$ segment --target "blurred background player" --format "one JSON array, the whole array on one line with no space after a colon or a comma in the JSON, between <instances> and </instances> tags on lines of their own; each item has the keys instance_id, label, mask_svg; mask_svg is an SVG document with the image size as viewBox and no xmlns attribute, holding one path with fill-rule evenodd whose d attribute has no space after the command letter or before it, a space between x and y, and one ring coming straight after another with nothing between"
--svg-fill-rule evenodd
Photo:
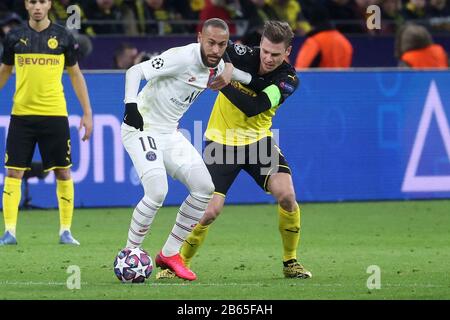
<instances>
[{"instance_id":1,"label":"blurred background player","mask_svg":"<svg viewBox=\"0 0 450 320\"><path fill-rule=\"evenodd\" d=\"M3 200L3 210L6 232L0 240L0 245L16 244L16 228L19 204L21 197L21 185L25 170L29 170L37 142L45 171L54 171L56 178L58 205L60 214L60 243L80 245L78 241L72 237L70 229L72 221L74 204L74 187L70 169L72 165L71 159L70 134L66 104L61 78L65 67L66 67L76 94L84 112L79 125L85 128L84 141L89 138L92 130L92 113L86 84L77 62L77 44L73 37L65 28L51 22L47 16L52 4L50 0L25 0L25 7L29 15L28 23L9 32L5 38L4 51L0 68L0 89L4 86L16 66L16 86L6 146L5 163L7 174L4 181Z\"/></svg>"},{"instance_id":2,"label":"blurred background player","mask_svg":"<svg viewBox=\"0 0 450 320\"><path fill-rule=\"evenodd\" d=\"M150 55L144 51L139 51L137 47L129 43L121 43L115 51L113 64L115 69L122 69L126 70L130 68L134 65L145 61L150 59Z\"/></svg>"},{"instance_id":3,"label":"blurred background player","mask_svg":"<svg viewBox=\"0 0 450 320\"><path fill-rule=\"evenodd\" d=\"M205 135L208 140L205 148L204 157L215 186L215 192L202 218L189 235L182 246L181 253L184 262L188 265L207 235L208 229L223 209L226 194L241 170L246 171L264 191L272 194L278 203L279 227L283 245L283 274L289 278L309 278L313 275L297 261L297 252L300 236L300 208L297 203L289 165L272 137L272 119L280 105L297 89L299 82L294 68L285 61L291 52L291 43L294 35L290 27L286 22L268 21L265 25L259 49L238 45L229 46L227 52L233 65L253 76L249 87L235 82L222 89L215 102ZM169 271L158 273L157 278L169 278L173 276Z\"/></svg>"},{"instance_id":4,"label":"blurred background player","mask_svg":"<svg viewBox=\"0 0 450 320\"><path fill-rule=\"evenodd\" d=\"M296 69L317 67L324 68L350 68L353 55L353 49L352 45L345 35L331 25L328 12L325 7L317 6L312 9L309 15L309 21L312 26L312 30L306 35L306 40L302 45L296 57L295 66Z\"/></svg>"},{"instance_id":5,"label":"blurred background player","mask_svg":"<svg viewBox=\"0 0 450 320\"><path fill-rule=\"evenodd\" d=\"M2 57L3 51L3 43L4 39L9 32L23 23L23 21L18 14L14 13L5 13L0 19L0 57Z\"/></svg>"},{"instance_id":6,"label":"blurred background player","mask_svg":"<svg viewBox=\"0 0 450 320\"><path fill-rule=\"evenodd\" d=\"M445 69L449 67L448 55L447 54L442 46L434 43L430 34L424 26L408 23L400 28L397 34L395 49L395 55L399 60L399 66L403 67L418 68L440 68Z\"/></svg>"},{"instance_id":7,"label":"blurred background player","mask_svg":"<svg viewBox=\"0 0 450 320\"><path fill-rule=\"evenodd\" d=\"M214 18L206 21L196 43L181 47L173 48L149 60L132 67L126 73L125 111L122 127L122 141L131 159L143 186L145 194L134 210L128 235L127 248L140 248L158 210L162 205L168 191L167 174L183 183L189 189L189 195L179 208L175 224L165 244L155 259L156 265L164 269L171 269L178 277L189 280L196 280L196 275L185 266L179 254L180 247L189 233L202 217L215 188L201 156L188 140L177 129L179 120L198 96L224 68L222 57L226 49L229 37L228 25L221 19ZM139 85L144 78L148 82L138 95Z\"/></svg>"}]
</instances>

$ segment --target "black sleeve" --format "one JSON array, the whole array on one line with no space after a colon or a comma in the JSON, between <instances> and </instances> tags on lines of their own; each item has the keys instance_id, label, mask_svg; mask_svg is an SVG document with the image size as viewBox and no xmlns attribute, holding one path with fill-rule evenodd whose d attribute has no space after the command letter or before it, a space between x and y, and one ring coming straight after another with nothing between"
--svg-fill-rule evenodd
<instances>
[{"instance_id":1,"label":"black sleeve","mask_svg":"<svg viewBox=\"0 0 450 320\"><path fill-rule=\"evenodd\" d=\"M65 65L69 67L71 67L75 65L78 61L78 51L79 45L73 35L69 32L67 32L68 38L68 42L67 47L65 53Z\"/></svg>"},{"instance_id":2,"label":"black sleeve","mask_svg":"<svg viewBox=\"0 0 450 320\"><path fill-rule=\"evenodd\" d=\"M229 41L226 51L231 63L237 68L243 71L251 73L255 71L256 66L255 63L257 61L259 64L259 54L256 60L255 51L251 48L247 46L240 44L236 44L231 41ZM226 62L224 58L225 63Z\"/></svg>"},{"instance_id":3,"label":"black sleeve","mask_svg":"<svg viewBox=\"0 0 450 320\"><path fill-rule=\"evenodd\" d=\"M232 63L230 58L227 52L228 51L225 51L222 57L222 59L223 59L225 63Z\"/></svg>"},{"instance_id":4,"label":"black sleeve","mask_svg":"<svg viewBox=\"0 0 450 320\"><path fill-rule=\"evenodd\" d=\"M2 63L6 65L10 65L11 66L15 64L15 58L14 54L15 54L14 50L14 46L16 42L16 38L12 32L9 32L6 36L3 43L4 47L2 59Z\"/></svg>"},{"instance_id":5,"label":"black sleeve","mask_svg":"<svg viewBox=\"0 0 450 320\"><path fill-rule=\"evenodd\" d=\"M263 92L254 97L242 92L230 84L222 89L221 88L221 92L240 110L248 117L252 117L257 115L271 108L271 103L268 96Z\"/></svg>"},{"instance_id":6,"label":"black sleeve","mask_svg":"<svg viewBox=\"0 0 450 320\"><path fill-rule=\"evenodd\" d=\"M264 80L264 79L259 77L256 75L252 75L252 79L250 83L249 82L248 87L252 89L253 91L258 92L262 91L264 89L269 85L268 81Z\"/></svg>"}]
</instances>

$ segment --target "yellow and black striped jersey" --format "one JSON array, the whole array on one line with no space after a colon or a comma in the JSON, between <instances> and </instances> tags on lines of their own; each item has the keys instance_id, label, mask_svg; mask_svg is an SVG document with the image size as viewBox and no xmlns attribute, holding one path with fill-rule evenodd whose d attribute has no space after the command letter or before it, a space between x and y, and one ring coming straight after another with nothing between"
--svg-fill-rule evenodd
<instances>
[{"instance_id":1,"label":"yellow and black striped jersey","mask_svg":"<svg viewBox=\"0 0 450 320\"><path fill-rule=\"evenodd\" d=\"M78 44L68 30L59 25L52 23L44 30L37 32L26 23L22 26L9 32L5 38L2 62L7 65L14 65L16 72L16 88L11 115L35 115L58 116L68 116L62 82L62 76L65 66L74 66L77 62Z\"/></svg>"},{"instance_id":2,"label":"yellow and black striped jersey","mask_svg":"<svg viewBox=\"0 0 450 320\"><path fill-rule=\"evenodd\" d=\"M269 109L252 116L248 116L242 111L242 107L236 105L231 102L229 93L224 90L218 94L210 117L205 135L207 139L226 145L233 145L237 146L251 144L265 137L273 135L271 131L272 123L272 119L280 105L297 89L299 82L295 69L288 62L283 62L278 68L264 75L258 75L260 64L260 49L257 47L252 48L245 46L231 43L227 49L228 56L235 67L251 74L253 79L249 85L244 85L234 81L229 85L240 91L233 91L255 97L263 90L268 96L273 106Z\"/></svg>"}]
</instances>

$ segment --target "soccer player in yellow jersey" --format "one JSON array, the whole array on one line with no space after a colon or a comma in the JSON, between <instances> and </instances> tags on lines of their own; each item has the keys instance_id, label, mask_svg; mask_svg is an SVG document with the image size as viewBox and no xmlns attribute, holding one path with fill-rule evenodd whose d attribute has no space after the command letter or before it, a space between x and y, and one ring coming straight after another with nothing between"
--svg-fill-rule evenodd
<instances>
[{"instance_id":1,"label":"soccer player in yellow jersey","mask_svg":"<svg viewBox=\"0 0 450 320\"><path fill-rule=\"evenodd\" d=\"M204 160L212 177L215 188L215 192L202 218L185 241L181 249L181 255L186 265L190 265L192 259L199 247L204 241L211 223L218 217L224 206L226 193L241 170L246 171L263 190L273 195L278 203L279 229L283 245L283 272L285 277L306 279L312 276L311 272L305 269L297 260L297 252L300 236L300 209L297 202L289 165L272 137L272 119L280 105L297 89L299 81L294 68L286 60L291 51L292 31L287 22L269 21L265 24L260 47L252 48L232 43L226 51L235 67L252 75L252 81L247 85L234 82L220 90L210 117L205 135L207 139L204 155ZM157 278L169 278L173 276L167 271L161 271Z\"/></svg>"},{"instance_id":2,"label":"soccer player in yellow jersey","mask_svg":"<svg viewBox=\"0 0 450 320\"><path fill-rule=\"evenodd\" d=\"M0 89L5 85L15 66L16 74L16 86L6 146L5 163L7 174L4 181L3 200L3 210L6 232L0 240L0 246L5 245L17 244L16 235L16 226L21 193L21 183L25 171L29 170L36 144L38 144L45 172L54 170L56 178L56 191L60 216L60 244L80 244L70 233L74 204L74 187L70 169L72 164L71 159L70 134L66 104L62 82L63 71L66 67L74 90L83 109L83 114L80 124L80 129L85 128L83 141L89 139L92 129L92 113L86 84L77 62L77 53L78 45L72 35L63 27L52 23L47 16L51 8L52 0L23 0L29 15L28 23L8 33L6 38L0 71Z\"/></svg>"}]
</instances>

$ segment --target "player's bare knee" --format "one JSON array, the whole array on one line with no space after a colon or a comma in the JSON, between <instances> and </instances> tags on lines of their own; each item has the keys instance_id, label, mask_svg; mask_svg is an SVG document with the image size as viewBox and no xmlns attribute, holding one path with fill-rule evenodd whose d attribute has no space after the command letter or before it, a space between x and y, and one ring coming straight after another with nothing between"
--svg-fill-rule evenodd
<instances>
[{"instance_id":1,"label":"player's bare knee","mask_svg":"<svg viewBox=\"0 0 450 320\"><path fill-rule=\"evenodd\" d=\"M54 171L56 179L59 180L70 180L71 178L71 173L69 169L55 169Z\"/></svg>"},{"instance_id":2,"label":"player's bare knee","mask_svg":"<svg viewBox=\"0 0 450 320\"><path fill-rule=\"evenodd\" d=\"M9 169L7 171L7 177L12 178L18 179L22 179L24 175L24 171L23 170L19 170Z\"/></svg>"},{"instance_id":3,"label":"player's bare knee","mask_svg":"<svg viewBox=\"0 0 450 320\"><path fill-rule=\"evenodd\" d=\"M285 210L290 212L295 211L296 207L297 207L295 193L292 191L287 191L280 193L277 200L278 200L279 205Z\"/></svg>"}]
</instances>

